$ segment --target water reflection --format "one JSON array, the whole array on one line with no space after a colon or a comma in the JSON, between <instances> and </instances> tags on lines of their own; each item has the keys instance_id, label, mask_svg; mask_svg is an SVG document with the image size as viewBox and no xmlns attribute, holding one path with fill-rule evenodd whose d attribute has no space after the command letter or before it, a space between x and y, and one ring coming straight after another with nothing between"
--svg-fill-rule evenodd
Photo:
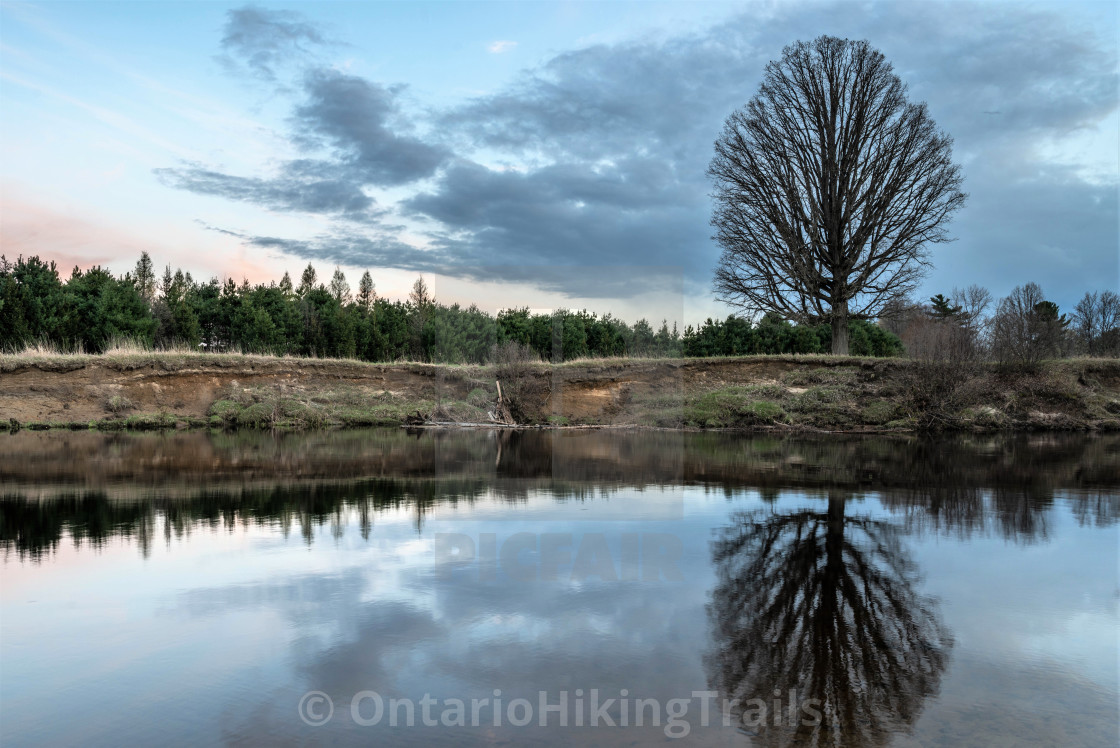
<instances>
[{"instance_id":1,"label":"water reflection","mask_svg":"<svg viewBox=\"0 0 1120 748\"><path fill-rule=\"evenodd\" d=\"M731 495L739 489L754 488L771 497L786 488L875 491L889 508L903 516L908 530L965 536L991 532L1022 543L1046 538L1048 513L1058 492L1069 498L1081 523L1110 525L1120 517L1120 499L1112 488L1120 483L1120 437L1034 436L937 439L899 438L752 438L735 435L628 432L408 432L392 429L300 435L176 433L168 434L23 433L0 436L0 549L35 558L50 552L68 535L76 545L100 545L113 536L135 538L145 556L154 540L185 536L193 527L278 526L286 533L297 530L310 542L315 527L328 523L340 528L342 512L351 507L359 513L361 535L367 538L379 512L407 507L414 513L417 529L437 506L469 505L484 497L520 504L536 494L564 501L606 500L622 487L640 489L699 485Z\"/></svg>"},{"instance_id":2,"label":"water reflection","mask_svg":"<svg viewBox=\"0 0 1120 748\"><path fill-rule=\"evenodd\" d=\"M18 434L0 438L0 542L3 567L0 702L7 744L148 743L175 724L185 742L255 744L637 744L666 739L661 726L612 730L357 728L348 709L354 693L371 688L389 697L488 698L499 688L507 700L590 688L667 702L712 687L741 701L734 713L762 744L881 745L1107 744L1115 732L1116 530L1099 531L1117 520L1120 437L1044 436L943 438L755 438L725 434L370 431L278 436L263 434ZM516 581L481 562L443 569L434 542L442 532L481 540L570 535L573 556L587 538L604 538L619 569L627 534L670 533L680 538L680 582L575 578L566 562L554 580ZM336 720L314 730L299 720L295 707L308 690L322 690L335 701ZM717 717L705 731L694 707L688 744L743 744L745 739ZM796 723L773 725L773 702L796 706ZM649 506L676 501L677 514L650 521ZM819 700L819 724L802 707Z\"/></svg>"},{"instance_id":3,"label":"water reflection","mask_svg":"<svg viewBox=\"0 0 1120 748\"><path fill-rule=\"evenodd\" d=\"M759 735L764 745L884 746L894 733L913 725L927 698L937 692L953 642L940 619L934 601L916 594L917 570L902 545L899 527L850 509L852 503L843 493L831 493L824 506L793 511L760 510L733 515L734 524L720 530L711 550L718 577L708 610L712 627L713 649L706 660L712 685L729 701L744 728Z\"/></svg>"}]
</instances>

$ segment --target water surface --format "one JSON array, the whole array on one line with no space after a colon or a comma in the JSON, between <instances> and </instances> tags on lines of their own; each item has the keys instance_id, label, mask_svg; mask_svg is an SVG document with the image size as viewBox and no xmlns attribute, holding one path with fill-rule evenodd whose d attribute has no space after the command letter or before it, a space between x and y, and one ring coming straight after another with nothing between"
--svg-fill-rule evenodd
<instances>
[{"instance_id":1,"label":"water surface","mask_svg":"<svg viewBox=\"0 0 1120 748\"><path fill-rule=\"evenodd\" d=\"M1117 741L1118 518L1120 510L1120 438L1074 436L918 438L763 438L721 434L366 430L305 435L22 433L0 437L0 737L5 745L318 744L792 745L1111 745Z\"/></svg>"}]
</instances>

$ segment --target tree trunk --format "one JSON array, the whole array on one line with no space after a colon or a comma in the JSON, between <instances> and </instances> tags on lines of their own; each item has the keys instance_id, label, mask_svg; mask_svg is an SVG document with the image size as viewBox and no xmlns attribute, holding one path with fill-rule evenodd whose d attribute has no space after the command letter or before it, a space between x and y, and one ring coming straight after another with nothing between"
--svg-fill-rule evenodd
<instances>
[{"instance_id":1,"label":"tree trunk","mask_svg":"<svg viewBox=\"0 0 1120 748\"><path fill-rule=\"evenodd\" d=\"M849 350L848 307L846 302L834 307L831 323L832 337L832 354L845 356L849 355Z\"/></svg>"}]
</instances>

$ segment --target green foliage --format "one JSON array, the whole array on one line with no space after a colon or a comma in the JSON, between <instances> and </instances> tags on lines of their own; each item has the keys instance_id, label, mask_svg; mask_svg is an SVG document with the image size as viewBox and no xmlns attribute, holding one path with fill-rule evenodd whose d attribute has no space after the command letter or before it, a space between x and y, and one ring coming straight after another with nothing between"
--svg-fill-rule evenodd
<instances>
[{"instance_id":1,"label":"green foliage","mask_svg":"<svg viewBox=\"0 0 1120 748\"><path fill-rule=\"evenodd\" d=\"M353 300L341 271L336 271L330 289L319 283L313 266L306 267L295 290L287 273L279 284L239 285L232 279L195 282L188 273L166 267L158 284L146 253L133 272L119 279L100 268L75 272L63 283L55 267L34 257L10 262L0 257L0 350L16 350L33 343L48 343L62 350L80 349L100 353L115 339L128 338L157 349L185 346L206 351L349 358L390 362L405 359L444 363L490 363L493 347L511 341L527 347L539 359L555 363L588 357L660 357L803 353L827 351L831 334L827 327L794 326L772 315L755 324L736 317L686 330L683 336L665 320L657 328L644 318L631 325L612 316L562 309L547 313L532 313L526 308L501 310L495 317L474 306L440 304L420 278L407 301L392 301L376 296L372 277L365 273ZM853 322L852 351L859 355L894 355L902 350L896 338L865 322Z\"/></svg>"},{"instance_id":2,"label":"green foliage","mask_svg":"<svg viewBox=\"0 0 1120 748\"><path fill-rule=\"evenodd\" d=\"M865 423L875 425L885 424L893 420L898 412L898 408L896 404L885 400L877 400L870 403L861 410L861 420Z\"/></svg>"},{"instance_id":3,"label":"green foliage","mask_svg":"<svg viewBox=\"0 0 1120 748\"><path fill-rule=\"evenodd\" d=\"M61 349L100 352L114 339L127 338L150 344L156 325L148 306L129 277L118 279L100 267L95 267L84 273L76 268L67 282L62 284L54 263L47 264L34 257L27 259L20 257L13 263L0 258L0 350L16 349L33 342L48 342Z\"/></svg>"},{"instance_id":4,"label":"green foliage","mask_svg":"<svg viewBox=\"0 0 1120 748\"><path fill-rule=\"evenodd\" d=\"M746 387L728 387L704 393L690 402L686 402L682 419L686 425L708 428L731 428L779 423L786 422L787 416L781 405L766 399L761 399L756 388Z\"/></svg>"},{"instance_id":5,"label":"green foliage","mask_svg":"<svg viewBox=\"0 0 1120 748\"><path fill-rule=\"evenodd\" d=\"M710 318L698 328L687 327L681 342L683 356L694 357L750 355L805 354L826 353L831 350L832 337L830 325L793 325L774 314L766 314L754 325L748 320L732 316L723 321L714 321ZM863 319L849 322L849 341L851 356L896 356L904 353L902 344L897 336Z\"/></svg>"},{"instance_id":6,"label":"green foliage","mask_svg":"<svg viewBox=\"0 0 1120 748\"><path fill-rule=\"evenodd\" d=\"M941 293L929 298L930 304L930 316L935 319L940 320L951 320L960 318L963 310L961 306L952 304L950 299L946 298Z\"/></svg>"},{"instance_id":7,"label":"green foliage","mask_svg":"<svg viewBox=\"0 0 1120 748\"><path fill-rule=\"evenodd\" d=\"M135 430L154 430L175 428L176 422L176 418L169 414L136 414L125 419L123 426L128 429Z\"/></svg>"}]
</instances>

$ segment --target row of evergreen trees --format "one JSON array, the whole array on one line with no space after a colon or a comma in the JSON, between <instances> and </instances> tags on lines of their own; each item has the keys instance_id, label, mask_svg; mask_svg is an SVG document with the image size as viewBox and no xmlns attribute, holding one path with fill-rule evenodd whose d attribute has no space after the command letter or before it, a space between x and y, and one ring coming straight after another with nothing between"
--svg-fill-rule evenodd
<instances>
[{"instance_id":1,"label":"row of evergreen trees","mask_svg":"<svg viewBox=\"0 0 1120 748\"><path fill-rule=\"evenodd\" d=\"M506 309L493 316L475 307L439 304L420 277L406 300L391 300L378 296L368 270L361 278L356 295L339 268L327 284L319 282L314 268L308 264L296 286L286 272L279 283L252 285L231 280L196 282L189 273L167 269L158 279L149 256L144 252L134 270L118 278L98 266L82 273L78 268L63 282L54 263L32 257L11 262L0 256L0 351L18 350L31 343L48 343L65 350L104 351L118 339L130 339L155 348L186 346L208 350L355 358L373 361L411 360L456 363L489 362L494 346L512 341L531 349L540 359L553 361L612 356L702 356L820 352L830 350L829 326L795 326L769 315L756 324L734 317L687 328L683 333L663 322L658 330L643 319L632 325L608 315L560 310L546 315L525 309ZM869 323L855 322L851 332L852 353L858 355L895 355L903 352L898 338Z\"/></svg>"}]
</instances>

